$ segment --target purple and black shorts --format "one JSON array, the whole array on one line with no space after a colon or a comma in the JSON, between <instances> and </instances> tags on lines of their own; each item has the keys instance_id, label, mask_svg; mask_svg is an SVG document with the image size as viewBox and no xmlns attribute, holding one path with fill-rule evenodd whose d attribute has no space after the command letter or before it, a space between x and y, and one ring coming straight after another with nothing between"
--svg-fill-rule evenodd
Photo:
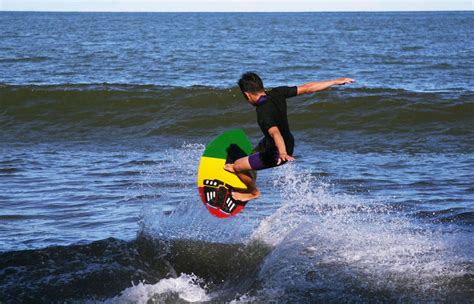
<instances>
[{"instance_id":1,"label":"purple and black shorts","mask_svg":"<svg viewBox=\"0 0 474 304\"><path fill-rule=\"evenodd\" d=\"M248 161L250 165L253 170L260 170L274 167L279 166L287 162L285 161L278 164L279 154L276 148L268 148L265 143L265 139L262 139L258 145L255 149L256 153L249 155Z\"/></svg>"}]
</instances>

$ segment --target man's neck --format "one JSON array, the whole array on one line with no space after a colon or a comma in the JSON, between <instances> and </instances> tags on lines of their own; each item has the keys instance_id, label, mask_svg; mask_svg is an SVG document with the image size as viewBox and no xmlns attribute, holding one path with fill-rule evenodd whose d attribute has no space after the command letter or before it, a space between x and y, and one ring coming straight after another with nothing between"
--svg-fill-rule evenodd
<instances>
[{"instance_id":1,"label":"man's neck","mask_svg":"<svg viewBox=\"0 0 474 304\"><path fill-rule=\"evenodd\" d=\"M266 94L261 94L256 101L254 105L257 106L261 105L261 104L265 103L268 97Z\"/></svg>"}]
</instances>

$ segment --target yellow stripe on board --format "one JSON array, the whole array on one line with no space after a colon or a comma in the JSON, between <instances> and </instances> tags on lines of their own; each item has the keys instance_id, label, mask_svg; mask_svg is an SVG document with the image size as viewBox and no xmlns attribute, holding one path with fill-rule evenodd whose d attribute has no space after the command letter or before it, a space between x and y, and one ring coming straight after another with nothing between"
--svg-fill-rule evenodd
<instances>
[{"instance_id":1,"label":"yellow stripe on board","mask_svg":"<svg viewBox=\"0 0 474 304\"><path fill-rule=\"evenodd\" d=\"M223 168L225 164L226 159L206 157L203 156L201 159L198 172L198 187L203 187L203 180L208 179L217 179L222 181L236 188L241 189L246 189L246 186L240 180L236 175L226 171Z\"/></svg>"}]
</instances>

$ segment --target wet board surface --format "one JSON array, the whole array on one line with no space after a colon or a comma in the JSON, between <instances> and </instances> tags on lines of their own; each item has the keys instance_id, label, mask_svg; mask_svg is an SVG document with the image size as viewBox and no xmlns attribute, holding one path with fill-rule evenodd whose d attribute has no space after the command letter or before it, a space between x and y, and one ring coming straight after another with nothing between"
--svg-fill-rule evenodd
<instances>
[{"instance_id":1,"label":"wet board surface","mask_svg":"<svg viewBox=\"0 0 474 304\"><path fill-rule=\"evenodd\" d=\"M231 191L235 190L241 191L248 189L235 174L225 171L223 166L227 163L232 163L237 159L250 154L252 150L252 146L243 130L241 129L232 129L221 134L212 140L207 146L200 160L197 183L201 199L204 204L212 215L221 218L225 218L236 215L244 209L246 203L232 199Z\"/></svg>"}]
</instances>

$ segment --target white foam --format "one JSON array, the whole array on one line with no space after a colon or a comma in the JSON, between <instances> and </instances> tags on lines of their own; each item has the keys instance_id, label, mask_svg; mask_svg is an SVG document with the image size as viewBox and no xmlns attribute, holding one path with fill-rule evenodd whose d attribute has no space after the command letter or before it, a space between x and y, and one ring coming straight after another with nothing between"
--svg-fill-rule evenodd
<instances>
[{"instance_id":1,"label":"white foam","mask_svg":"<svg viewBox=\"0 0 474 304\"><path fill-rule=\"evenodd\" d=\"M307 288L320 288L344 293L349 283L361 289L370 286L369 290L414 290L419 293L437 290L451 278L462 276L465 270L457 264L455 258L456 254L448 236L436 231L433 227L414 221L382 202L369 201L356 196L331 193L329 185L322 184L308 174L297 171L295 166L287 166L282 168L275 185L277 189L282 189L281 197L283 204L275 213L263 220L250 239L264 242L273 246L274 250L266 259L260 272L260 277L267 289Z\"/></svg>"},{"instance_id":2,"label":"white foam","mask_svg":"<svg viewBox=\"0 0 474 304\"><path fill-rule=\"evenodd\" d=\"M209 301L211 298L207 295L206 290L202 287L200 285L201 280L193 274L182 274L176 278L161 279L157 284L146 284L141 282L121 292L120 296L105 301L105 303L130 303L145 304L150 301L154 303L172 299L175 297L188 302L200 302Z\"/></svg>"},{"instance_id":3,"label":"white foam","mask_svg":"<svg viewBox=\"0 0 474 304\"><path fill-rule=\"evenodd\" d=\"M146 204L142 210L140 218L141 232L159 240L188 239L214 242L231 243L241 242L246 238L257 223L248 221L248 214L244 213L236 217L232 217L224 220L211 216L201 201L196 184L196 177L199 160L205 147L200 144L191 144L187 143L176 149L170 149L161 163L143 174L144 178L150 183L157 180L167 180L164 176L168 176L169 182L163 190L159 198ZM143 184L143 188L148 187Z\"/></svg>"},{"instance_id":4,"label":"white foam","mask_svg":"<svg viewBox=\"0 0 474 304\"><path fill-rule=\"evenodd\" d=\"M460 245L458 241L452 241L458 236L436 231L434 226L420 223L382 201L364 199L359 196L335 193L331 185L318 180L308 173L300 171L297 165L289 164L271 171L273 188L281 191L280 198L265 196L255 206L267 204L265 209L273 213L261 220L262 212L245 212L240 216L224 220L211 217L200 201L194 183L195 175L181 176L187 170L196 170L198 160L204 146L189 145L169 154L171 166L165 170L173 170L188 184L176 186L174 195L178 198L172 212L162 213L162 204L155 204L143 211L143 232L158 239L188 239L227 243L260 241L270 245L274 248L261 265L259 276L263 289L255 293L237 298L235 302L253 301L255 296L260 299L286 297L288 289L317 289L322 299L332 298L332 293L357 301L358 290L394 294L401 293L405 299L416 300L417 295L430 294L429 299L442 299L443 287L449 284L449 280L463 276L467 270L457 262L466 260L455 248ZM268 209L269 201L279 202ZM160 168L155 174L162 174L164 169ZM173 201L174 197L170 195L166 200ZM465 247L461 252L470 252Z\"/></svg>"}]
</instances>

